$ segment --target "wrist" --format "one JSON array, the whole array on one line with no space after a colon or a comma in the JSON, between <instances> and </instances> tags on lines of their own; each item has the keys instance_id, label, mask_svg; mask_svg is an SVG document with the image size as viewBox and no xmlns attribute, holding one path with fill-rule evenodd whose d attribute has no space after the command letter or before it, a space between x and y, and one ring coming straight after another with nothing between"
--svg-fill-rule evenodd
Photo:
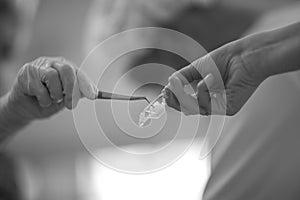
<instances>
[{"instance_id":1,"label":"wrist","mask_svg":"<svg viewBox=\"0 0 300 200\"><path fill-rule=\"evenodd\" d=\"M23 116L20 112L18 102L16 101L12 98L10 93L5 94L2 98L1 96L0 103L0 132L7 133L12 133L25 126L30 123L30 119Z\"/></svg>"},{"instance_id":2,"label":"wrist","mask_svg":"<svg viewBox=\"0 0 300 200\"><path fill-rule=\"evenodd\" d=\"M274 75L287 72L292 71L299 69L300 63L300 59L299 55L300 49L300 23L296 23L282 28L264 32L252 35L242 39L238 42L241 50L240 53L242 60L251 67L256 68L261 73L262 77L267 78Z\"/></svg>"},{"instance_id":3,"label":"wrist","mask_svg":"<svg viewBox=\"0 0 300 200\"><path fill-rule=\"evenodd\" d=\"M238 57L241 61L243 63L243 67L248 71L253 78L261 82L274 74L274 68L277 64L274 59L274 57L277 53L277 49L280 44L275 38L265 32L262 33L254 34L241 39L235 42L235 51L233 57Z\"/></svg>"}]
</instances>

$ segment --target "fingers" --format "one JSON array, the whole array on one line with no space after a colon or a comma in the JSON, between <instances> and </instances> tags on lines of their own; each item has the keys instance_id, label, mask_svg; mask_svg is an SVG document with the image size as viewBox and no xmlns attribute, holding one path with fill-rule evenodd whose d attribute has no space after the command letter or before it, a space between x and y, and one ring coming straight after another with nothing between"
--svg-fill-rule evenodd
<instances>
[{"instance_id":1,"label":"fingers","mask_svg":"<svg viewBox=\"0 0 300 200\"><path fill-rule=\"evenodd\" d=\"M52 100L48 93L48 91L46 87L41 84L42 85L39 85L33 88L33 90L38 101L40 106L43 107L48 107L52 105Z\"/></svg>"},{"instance_id":2,"label":"fingers","mask_svg":"<svg viewBox=\"0 0 300 200\"><path fill-rule=\"evenodd\" d=\"M189 65L176 72L171 76L173 76L177 77L182 83L184 85L186 85L196 80L200 80L202 79L201 75L197 69L192 65L193 64Z\"/></svg>"},{"instance_id":3,"label":"fingers","mask_svg":"<svg viewBox=\"0 0 300 200\"><path fill-rule=\"evenodd\" d=\"M31 96L35 96L38 102L41 107L48 107L52 104L52 100L49 94L47 89L38 78L38 74L35 69L34 71L30 64L26 64L20 71L19 77L18 80L20 83L20 84L25 86L25 92L26 94Z\"/></svg>"},{"instance_id":4,"label":"fingers","mask_svg":"<svg viewBox=\"0 0 300 200\"><path fill-rule=\"evenodd\" d=\"M199 82L202 78L203 73L204 74L208 74L209 72L209 68L204 67L205 64L207 59L204 57L202 57L191 64L172 74L169 79L169 88L171 88L171 86L176 93L177 91L176 98L174 95L171 91L165 90L166 96L166 103L171 107L172 107L177 110L180 110L180 106L184 109L188 110L187 114L195 113L196 111L199 115L199 106L195 106L195 98L183 91L185 86L190 86L191 91L194 91L195 94L197 92L192 89L191 83L195 81ZM203 68L207 69L206 70L206 71L202 69ZM201 85L200 89L203 86Z\"/></svg>"},{"instance_id":5,"label":"fingers","mask_svg":"<svg viewBox=\"0 0 300 200\"><path fill-rule=\"evenodd\" d=\"M162 92L164 94L164 98L166 102L169 107L173 108L178 111L181 111L180 104L174 93L168 88L170 86L168 86L164 88Z\"/></svg>"},{"instance_id":6,"label":"fingers","mask_svg":"<svg viewBox=\"0 0 300 200\"><path fill-rule=\"evenodd\" d=\"M97 88L90 80L82 71L78 72L76 68L69 62L62 58L55 58L41 57L28 64L24 65L19 72L17 82L18 80L17 88L19 88L22 93L28 96L35 97L39 103L41 107L57 106L59 104L60 108L62 104L69 109L75 108L80 98L85 97L91 99L95 99L97 95Z\"/></svg>"},{"instance_id":7,"label":"fingers","mask_svg":"<svg viewBox=\"0 0 300 200\"><path fill-rule=\"evenodd\" d=\"M69 63L63 62L54 62L51 66L56 70L60 81L62 86L61 90L63 94L63 101L65 105L68 109L71 109L75 107L79 101L80 95L78 87L76 86L77 82L76 77L76 72L75 68L70 65ZM74 96L73 94L74 91Z\"/></svg>"},{"instance_id":8,"label":"fingers","mask_svg":"<svg viewBox=\"0 0 300 200\"><path fill-rule=\"evenodd\" d=\"M213 98L213 102L210 97L211 91L221 94L224 89L224 83L219 70L213 59L218 55L218 51L214 51L198 59L188 66L178 71L171 75L169 80L168 89L173 87L174 93L177 98L177 103L174 97L170 94L166 96L170 99L166 99L166 103L170 106L178 110L178 103L179 103L181 107L187 111L187 114L200 114L207 115L212 113L212 106L215 113L222 113L224 105L224 99L222 95L217 95L221 98ZM186 87L190 87L191 91L193 91L196 98L186 92L185 92ZM195 92L192 88L192 85L195 81L198 83ZM199 103L195 107L194 98ZM203 76L205 78L202 80Z\"/></svg>"},{"instance_id":9,"label":"fingers","mask_svg":"<svg viewBox=\"0 0 300 200\"><path fill-rule=\"evenodd\" d=\"M41 68L40 71L41 75L41 79L42 83L46 86L49 92L51 99L55 102L59 103L63 101L63 90L59 76L58 72L54 69L50 67L46 68Z\"/></svg>"},{"instance_id":10,"label":"fingers","mask_svg":"<svg viewBox=\"0 0 300 200\"><path fill-rule=\"evenodd\" d=\"M168 106L178 111L181 111L187 114L192 112L188 112L184 105L185 103L184 97L190 99L189 95L184 92L184 86L192 82L196 79L201 78L201 77L197 71L193 66L190 65L172 74L169 78L169 83L163 90L164 97ZM186 101L190 101L192 100L188 100ZM191 106L186 106L189 107Z\"/></svg>"},{"instance_id":11,"label":"fingers","mask_svg":"<svg viewBox=\"0 0 300 200\"><path fill-rule=\"evenodd\" d=\"M199 81L204 77L211 73L214 74L218 73L218 70L213 60L210 55L211 54L208 54L204 56L194 61L194 62L178 71L173 74L172 75L171 77L175 76L176 77L181 81L183 85L186 85L194 81Z\"/></svg>"},{"instance_id":12,"label":"fingers","mask_svg":"<svg viewBox=\"0 0 300 200\"><path fill-rule=\"evenodd\" d=\"M208 74L206 77L197 84L196 98L195 98L191 95L187 94L184 90L184 88L180 81L177 77L173 77L169 79L170 83L163 91L165 95L166 103L171 107L179 111L181 111L188 115L195 114L207 115L211 114L211 102L210 93L209 89L213 86L214 82L214 78L212 74Z\"/></svg>"},{"instance_id":13,"label":"fingers","mask_svg":"<svg viewBox=\"0 0 300 200\"><path fill-rule=\"evenodd\" d=\"M23 88L24 94L35 97L38 101L41 107L48 107L53 104L54 105L63 103L69 110L75 107L81 97L80 89L77 83L76 68L72 66L72 64L61 58L53 58L41 57L26 65L20 70L18 79L20 87Z\"/></svg>"},{"instance_id":14,"label":"fingers","mask_svg":"<svg viewBox=\"0 0 300 200\"><path fill-rule=\"evenodd\" d=\"M167 99L167 103L168 101L170 102L171 100L171 106L175 106L173 107L177 110L181 110L184 114L189 115L199 113L198 102L197 104L197 99L192 96L188 94L184 91L184 86L180 80L176 77L174 76L169 79L170 83L168 87L168 89L175 95L171 95L171 97L175 99L176 96L177 101L174 105L174 103L172 103L172 99Z\"/></svg>"},{"instance_id":15,"label":"fingers","mask_svg":"<svg viewBox=\"0 0 300 200\"><path fill-rule=\"evenodd\" d=\"M196 94L199 105L200 110L200 114L207 115L211 113L211 100L209 90L209 88L211 88L213 84L214 79L212 74L208 74L206 77L197 84L197 92Z\"/></svg>"},{"instance_id":16,"label":"fingers","mask_svg":"<svg viewBox=\"0 0 300 200\"><path fill-rule=\"evenodd\" d=\"M49 88L51 92L51 87L55 87L58 90L64 92L61 92L65 106L69 109L76 107L80 98L85 97L93 101L97 96L98 91L96 87L84 72L75 68L71 63L63 59L55 59L51 65L51 68L46 68L46 77L51 76L53 69L57 72L58 77L59 81L55 80L61 83L60 88L58 84L52 84ZM61 101L62 99L58 100Z\"/></svg>"},{"instance_id":17,"label":"fingers","mask_svg":"<svg viewBox=\"0 0 300 200\"><path fill-rule=\"evenodd\" d=\"M213 74L214 77L217 78L219 77L220 73L218 68L215 62L212 57L215 53L216 52L212 52L204 56L199 59L196 60L191 64L195 69L202 77L206 77L209 74Z\"/></svg>"}]
</instances>

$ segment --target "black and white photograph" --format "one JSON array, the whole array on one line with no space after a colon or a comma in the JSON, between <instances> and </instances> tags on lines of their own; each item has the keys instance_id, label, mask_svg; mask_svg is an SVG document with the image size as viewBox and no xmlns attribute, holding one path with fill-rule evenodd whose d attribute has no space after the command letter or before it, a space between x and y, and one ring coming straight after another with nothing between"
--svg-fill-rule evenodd
<instances>
[{"instance_id":1,"label":"black and white photograph","mask_svg":"<svg viewBox=\"0 0 300 200\"><path fill-rule=\"evenodd\" d=\"M70 0L0 0L0 200L196 200L300 200L300 0Z\"/></svg>"}]
</instances>

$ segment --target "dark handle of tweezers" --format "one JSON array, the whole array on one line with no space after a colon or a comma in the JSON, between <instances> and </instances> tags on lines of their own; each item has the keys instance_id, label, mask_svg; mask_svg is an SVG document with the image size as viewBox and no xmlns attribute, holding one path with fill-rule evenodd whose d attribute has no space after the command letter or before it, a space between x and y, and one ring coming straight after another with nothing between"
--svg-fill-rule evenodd
<instances>
[{"instance_id":1,"label":"dark handle of tweezers","mask_svg":"<svg viewBox=\"0 0 300 200\"><path fill-rule=\"evenodd\" d=\"M142 96L130 96L107 92L99 91L98 94L97 99L103 99L120 100L127 100L131 101L140 100L146 100L149 104L150 102L146 97Z\"/></svg>"}]
</instances>

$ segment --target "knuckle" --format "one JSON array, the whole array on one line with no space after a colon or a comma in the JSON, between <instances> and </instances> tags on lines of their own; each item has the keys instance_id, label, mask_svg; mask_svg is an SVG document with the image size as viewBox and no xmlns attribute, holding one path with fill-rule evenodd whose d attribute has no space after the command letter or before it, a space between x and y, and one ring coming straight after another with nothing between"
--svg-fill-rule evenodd
<instances>
[{"instance_id":1,"label":"knuckle","mask_svg":"<svg viewBox=\"0 0 300 200\"><path fill-rule=\"evenodd\" d=\"M29 66L30 66L29 63L25 63L27 64L24 64L21 68L18 73L18 78L21 78L26 72Z\"/></svg>"},{"instance_id":2,"label":"knuckle","mask_svg":"<svg viewBox=\"0 0 300 200\"><path fill-rule=\"evenodd\" d=\"M34 65L35 64L41 61L42 60L44 60L44 57L39 57L37 58L30 62L30 63Z\"/></svg>"},{"instance_id":3,"label":"knuckle","mask_svg":"<svg viewBox=\"0 0 300 200\"><path fill-rule=\"evenodd\" d=\"M33 64L30 62L26 63L25 63L21 69L25 69L31 66Z\"/></svg>"},{"instance_id":4,"label":"knuckle","mask_svg":"<svg viewBox=\"0 0 300 200\"><path fill-rule=\"evenodd\" d=\"M25 63L21 69L20 68L20 73L24 73L31 72L29 71L33 69L33 64L31 63L26 63L26 65Z\"/></svg>"},{"instance_id":5,"label":"knuckle","mask_svg":"<svg viewBox=\"0 0 300 200\"><path fill-rule=\"evenodd\" d=\"M48 57L43 56L41 57L40 57L36 59L33 61L32 60L32 65L38 65L46 62L47 58Z\"/></svg>"},{"instance_id":6,"label":"knuckle","mask_svg":"<svg viewBox=\"0 0 300 200\"><path fill-rule=\"evenodd\" d=\"M40 56L42 57L38 57L38 58L34 60L37 61L42 61L47 59L48 58L44 56Z\"/></svg>"},{"instance_id":7,"label":"knuckle","mask_svg":"<svg viewBox=\"0 0 300 200\"><path fill-rule=\"evenodd\" d=\"M59 56L55 58L56 60L61 61L66 61L66 59L64 57L60 56Z\"/></svg>"}]
</instances>

